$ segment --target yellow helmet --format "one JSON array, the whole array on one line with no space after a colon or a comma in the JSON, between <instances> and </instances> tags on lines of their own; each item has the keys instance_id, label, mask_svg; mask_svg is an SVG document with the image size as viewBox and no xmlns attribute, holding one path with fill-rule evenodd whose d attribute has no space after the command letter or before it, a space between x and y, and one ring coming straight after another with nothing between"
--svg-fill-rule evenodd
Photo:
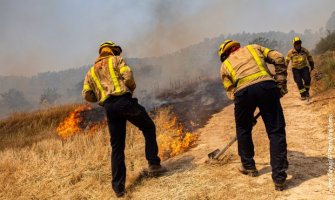
<instances>
[{"instance_id":1,"label":"yellow helmet","mask_svg":"<svg viewBox=\"0 0 335 200\"><path fill-rule=\"evenodd\" d=\"M107 41L107 42L102 43L99 48L99 54L101 54L101 52L102 48L107 47L113 48L117 48L120 53L122 52L122 51L121 47L116 45L115 43L111 41Z\"/></svg>"},{"instance_id":2,"label":"yellow helmet","mask_svg":"<svg viewBox=\"0 0 335 200\"><path fill-rule=\"evenodd\" d=\"M300 42L301 43L302 42L300 38L301 37L296 36L298 37L294 37L294 38L292 41L293 46L296 42Z\"/></svg>"},{"instance_id":3,"label":"yellow helmet","mask_svg":"<svg viewBox=\"0 0 335 200\"><path fill-rule=\"evenodd\" d=\"M240 43L236 41L232 40L225 40L219 47L218 54L220 58L220 59L222 62L227 58L229 51L232 47L239 46L240 46Z\"/></svg>"}]
</instances>

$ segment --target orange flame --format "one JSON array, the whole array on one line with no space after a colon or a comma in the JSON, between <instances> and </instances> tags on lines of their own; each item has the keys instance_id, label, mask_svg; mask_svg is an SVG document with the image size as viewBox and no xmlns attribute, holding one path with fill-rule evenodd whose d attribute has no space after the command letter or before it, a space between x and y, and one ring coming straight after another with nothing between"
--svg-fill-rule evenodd
<instances>
[{"instance_id":1,"label":"orange flame","mask_svg":"<svg viewBox=\"0 0 335 200\"><path fill-rule=\"evenodd\" d=\"M164 159L177 155L184 152L193 146L198 138L198 136L189 132L185 131L183 126L177 122L177 117L173 117L172 119L163 124L164 133L159 134L157 138L159 147L159 156Z\"/></svg>"},{"instance_id":2,"label":"orange flame","mask_svg":"<svg viewBox=\"0 0 335 200\"><path fill-rule=\"evenodd\" d=\"M62 122L59 125L56 130L58 134L61 138L66 139L80 132L84 132L83 128L80 127L80 125L83 121L83 117L81 115L82 112L87 110L91 110L93 108L89 105L82 105L78 107L74 110L74 111L70 113L68 117ZM89 133L93 133L92 134L97 130L100 125L101 124L94 124L89 127Z\"/></svg>"},{"instance_id":3,"label":"orange flame","mask_svg":"<svg viewBox=\"0 0 335 200\"><path fill-rule=\"evenodd\" d=\"M159 148L159 155L162 159L166 159L174 156L184 152L193 146L198 138L198 136L189 132L185 131L183 126L179 123L177 117L170 117L172 113L169 113L163 116L167 117L163 119L164 123L159 123L156 125L161 129L158 133L157 139ZM84 123L85 120L83 112L94 109L89 105L81 105L72 112L69 115L63 122L61 122L57 128L57 133L62 139L66 139L71 137L78 133L83 132L90 134L94 134L99 130L105 127L105 121L101 121L93 123L89 121ZM85 123L88 125L85 128Z\"/></svg>"}]
</instances>

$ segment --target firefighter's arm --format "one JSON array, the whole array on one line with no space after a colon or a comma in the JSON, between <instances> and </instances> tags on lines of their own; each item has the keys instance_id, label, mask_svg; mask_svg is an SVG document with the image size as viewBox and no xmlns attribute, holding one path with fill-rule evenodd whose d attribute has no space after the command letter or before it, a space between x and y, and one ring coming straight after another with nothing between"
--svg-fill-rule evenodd
<instances>
[{"instance_id":1,"label":"firefighter's arm","mask_svg":"<svg viewBox=\"0 0 335 200\"><path fill-rule=\"evenodd\" d=\"M136 87L136 84L134 78L133 73L131 69L125 62L122 57L119 57L119 67L120 73L126 86L127 86L133 93Z\"/></svg>"},{"instance_id":2,"label":"firefighter's arm","mask_svg":"<svg viewBox=\"0 0 335 200\"><path fill-rule=\"evenodd\" d=\"M281 96L283 96L288 92L287 89L287 66L285 60L285 59L282 54L277 51L273 50L260 46L260 49L263 54L266 61L267 62L274 65L275 67L275 74L274 79L275 79L277 83L277 87L279 88Z\"/></svg>"},{"instance_id":3,"label":"firefighter's arm","mask_svg":"<svg viewBox=\"0 0 335 200\"><path fill-rule=\"evenodd\" d=\"M94 93L94 92L90 83L90 72L88 72L85 77L83 86L82 95L85 100L89 102L97 102L97 98L95 94Z\"/></svg>"},{"instance_id":4,"label":"firefighter's arm","mask_svg":"<svg viewBox=\"0 0 335 200\"><path fill-rule=\"evenodd\" d=\"M307 55L307 59L310 65L312 71L314 68L314 61L309 51L307 49L306 51Z\"/></svg>"},{"instance_id":5,"label":"firefighter's arm","mask_svg":"<svg viewBox=\"0 0 335 200\"><path fill-rule=\"evenodd\" d=\"M273 64L275 67L275 77L274 77L277 83L277 86L280 90L281 95L283 96L288 92L287 89L287 66L285 62L285 59L282 54L277 51L273 51L275 50L269 52L268 57L269 63Z\"/></svg>"},{"instance_id":6,"label":"firefighter's arm","mask_svg":"<svg viewBox=\"0 0 335 200\"><path fill-rule=\"evenodd\" d=\"M225 69L224 64L222 64L221 69L221 77L224 89L226 90L226 94L227 96L230 100L234 100L234 96L235 88L233 83L229 75L228 75L226 70Z\"/></svg>"},{"instance_id":7,"label":"firefighter's arm","mask_svg":"<svg viewBox=\"0 0 335 200\"><path fill-rule=\"evenodd\" d=\"M292 55L291 51L289 51L285 59L285 62L286 66L289 66L289 64L291 60Z\"/></svg>"}]
</instances>

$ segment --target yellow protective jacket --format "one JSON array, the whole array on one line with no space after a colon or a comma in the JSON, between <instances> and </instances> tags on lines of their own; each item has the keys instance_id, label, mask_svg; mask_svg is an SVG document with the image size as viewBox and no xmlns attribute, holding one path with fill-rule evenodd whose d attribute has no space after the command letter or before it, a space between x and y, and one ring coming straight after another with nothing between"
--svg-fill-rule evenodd
<instances>
[{"instance_id":1,"label":"yellow protective jacket","mask_svg":"<svg viewBox=\"0 0 335 200\"><path fill-rule=\"evenodd\" d=\"M301 50L299 52L294 48L288 51L286 58L286 63L288 66L291 61L291 63L292 68L294 68L301 69L305 67L309 67L308 66L307 60L309 63L309 64L314 65L314 62L312 57L310 53L306 48L302 47L301 46Z\"/></svg>"},{"instance_id":2,"label":"yellow protective jacket","mask_svg":"<svg viewBox=\"0 0 335 200\"><path fill-rule=\"evenodd\" d=\"M264 47L256 44L253 44L242 47L235 51L230 54L226 60L222 63L221 68L221 76L223 85L226 91L228 97L233 100L236 92L250 85L264 81L275 81L279 84L286 84L287 74L287 68L284 57L278 52ZM266 64L267 63L273 64L275 67L275 75L272 75Z\"/></svg>"},{"instance_id":3,"label":"yellow protective jacket","mask_svg":"<svg viewBox=\"0 0 335 200\"><path fill-rule=\"evenodd\" d=\"M98 57L94 65L90 69L87 73L84 82L82 93L83 98L87 101L92 102L98 102L101 106L107 98L111 96L118 96L122 95L126 93L131 93L135 90L136 86L131 68L127 66L125 62L121 56L115 56L111 54L106 54L108 55Z\"/></svg>"}]
</instances>

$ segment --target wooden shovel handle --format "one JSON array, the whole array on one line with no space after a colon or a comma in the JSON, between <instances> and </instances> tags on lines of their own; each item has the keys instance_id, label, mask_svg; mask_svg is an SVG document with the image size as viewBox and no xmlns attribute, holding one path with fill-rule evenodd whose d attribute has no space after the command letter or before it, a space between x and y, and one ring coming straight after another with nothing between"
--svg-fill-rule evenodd
<instances>
[{"instance_id":1,"label":"wooden shovel handle","mask_svg":"<svg viewBox=\"0 0 335 200\"><path fill-rule=\"evenodd\" d=\"M218 159L222 154L226 152L226 151L237 139L236 135L235 137L231 139L227 145L216 155L215 154L214 159ZM257 120L260 116L261 115L259 111L254 118L253 127L257 122Z\"/></svg>"}]
</instances>

